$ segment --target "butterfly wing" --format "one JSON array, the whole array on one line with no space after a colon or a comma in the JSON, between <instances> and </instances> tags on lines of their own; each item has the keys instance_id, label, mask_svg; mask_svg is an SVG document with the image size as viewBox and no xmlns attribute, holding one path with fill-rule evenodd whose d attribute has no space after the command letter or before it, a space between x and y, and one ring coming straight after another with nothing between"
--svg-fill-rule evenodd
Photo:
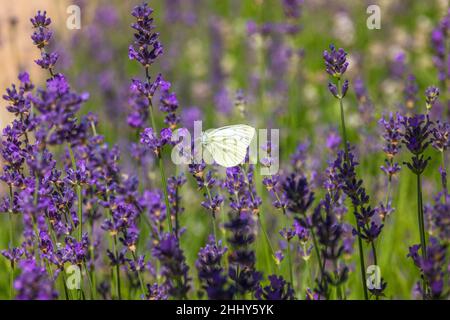
<instances>
[{"instance_id":1,"label":"butterfly wing","mask_svg":"<svg viewBox=\"0 0 450 320\"><path fill-rule=\"evenodd\" d=\"M247 125L233 125L211 130L204 133L203 144L214 160L220 165L227 168L235 166L243 162L245 158L247 149L251 142L255 134L255 129Z\"/></svg>"}]
</instances>

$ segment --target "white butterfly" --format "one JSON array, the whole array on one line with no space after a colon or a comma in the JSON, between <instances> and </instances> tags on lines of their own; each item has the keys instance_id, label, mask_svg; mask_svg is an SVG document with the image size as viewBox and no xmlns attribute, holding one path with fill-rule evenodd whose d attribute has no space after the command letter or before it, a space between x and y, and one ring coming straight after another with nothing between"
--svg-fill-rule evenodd
<instances>
[{"instance_id":1,"label":"white butterfly","mask_svg":"<svg viewBox=\"0 0 450 320\"><path fill-rule=\"evenodd\" d=\"M214 160L218 164L224 167L230 167L237 166L245 160L247 150L255 134L255 130L253 127L246 125L240 124L238 125L232 125L214 129L206 130L208 131L202 133L201 140L202 146ZM206 156L204 152L202 156Z\"/></svg>"}]
</instances>

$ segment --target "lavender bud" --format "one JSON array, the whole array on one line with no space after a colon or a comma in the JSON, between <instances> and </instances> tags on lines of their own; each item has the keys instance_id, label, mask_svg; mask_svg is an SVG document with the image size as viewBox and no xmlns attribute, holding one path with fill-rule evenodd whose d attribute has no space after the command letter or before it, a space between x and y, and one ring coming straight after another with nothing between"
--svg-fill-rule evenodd
<instances>
[{"instance_id":1,"label":"lavender bud","mask_svg":"<svg viewBox=\"0 0 450 320\"><path fill-rule=\"evenodd\" d=\"M341 90L342 93L341 98L344 98L348 90L349 86L349 81L347 80L345 80Z\"/></svg>"},{"instance_id":2,"label":"lavender bud","mask_svg":"<svg viewBox=\"0 0 450 320\"><path fill-rule=\"evenodd\" d=\"M433 86L431 86L427 88L425 92L426 98L426 106L427 110L430 110L433 106L438 97L440 92L438 88Z\"/></svg>"},{"instance_id":3,"label":"lavender bud","mask_svg":"<svg viewBox=\"0 0 450 320\"><path fill-rule=\"evenodd\" d=\"M328 84L328 88L331 93L335 98L339 98L339 96L337 90L337 86L334 84L330 82Z\"/></svg>"}]
</instances>

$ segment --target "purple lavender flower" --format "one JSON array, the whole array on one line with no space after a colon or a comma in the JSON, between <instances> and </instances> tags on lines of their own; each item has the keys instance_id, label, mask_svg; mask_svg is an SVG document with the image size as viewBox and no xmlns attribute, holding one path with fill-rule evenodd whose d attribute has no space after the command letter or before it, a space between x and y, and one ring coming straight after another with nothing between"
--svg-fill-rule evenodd
<instances>
[{"instance_id":1,"label":"purple lavender flower","mask_svg":"<svg viewBox=\"0 0 450 320\"><path fill-rule=\"evenodd\" d=\"M440 91L439 90L437 87L431 86L427 88L425 92L426 100L426 106L427 110L430 110L433 106L439 96Z\"/></svg>"},{"instance_id":2,"label":"purple lavender flower","mask_svg":"<svg viewBox=\"0 0 450 320\"><path fill-rule=\"evenodd\" d=\"M292 19L296 19L300 18L302 10L301 6L303 5L304 1L302 0L284 0L282 1L284 12L286 17Z\"/></svg>"},{"instance_id":3,"label":"purple lavender flower","mask_svg":"<svg viewBox=\"0 0 450 320\"><path fill-rule=\"evenodd\" d=\"M230 232L230 237L228 238L231 248L230 253L228 257L231 264L235 264L244 267L253 267L256 261L255 252L251 249L250 245L254 242L255 238L253 228L253 218L247 213L244 212L240 214L236 213L231 217L230 221L225 224L225 226Z\"/></svg>"},{"instance_id":4,"label":"purple lavender flower","mask_svg":"<svg viewBox=\"0 0 450 320\"><path fill-rule=\"evenodd\" d=\"M138 80L132 80L132 83L129 88L129 94L130 96L128 100L131 110L128 116L127 121L128 125L134 128L142 128L146 126L149 115L148 104L147 98L141 92L154 92L154 88L147 90L148 89L142 90L140 87L144 85ZM156 91L156 87L160 82L155 80L152 84Z\"/></svg>"},{"instance_id":5,"label":"purple lavender flower","mask_svg":"<svg viewBox=\"0 0 450 320\"><path fill-rule=\"evenodd\" d=\"M287 209L292 212L301 215L305 215L308 209L314 201L314 193L309 190L307 178L292 174L283 182L283 189L286 196L287 202Z\"/></svg>"},{"instance_id":6,"label":"purple lavender flower","mask_svg":"<svg viewBox=\"0 0 450 320\"><path fill-rule=\"evenodd\" d=\"M203 193L205 200L200 204L205 208L211 213L213 219L215 219L221 208L221 204L223 203L223 197L218 194L213 194L213 188L216 184L216 180L213 176L213 172L209 171L205 174L206 165L203 161L199 164L189 164L189 171L195 179L197 183L198 188L203 190L205 192Z\"/></svg>"},{"instance_id":7,"label":"purple lavender flower","mask_svg":"<svg viewBox=\"0 0 450 320\"><path fill-rule=\"evenodd\" d=\"M280 209L281 209L285 215L286 211L287 203L285 194L282 191L281 179L279 175L274 175L264 178L262 182L263 184L271 195L273 199L274 199L272 203L275 208Z\"/></svg>"},{"instance_id":8,"label":"purple lavender flower","mask_svg":"<svg viewBox=\"0 0 450 320\"><path fill-rule=\"evenodd\" d=\"M221 241L216 245L214 238L210 237L208 243L205 247L201 248L198 254L198 258L196 262L196 266L198 269L200 279L209 279L214 272L221 269L221 260L223 256L227 250L227 248L222 246Z\"/></svg>"},{"instance_id":9,"label":"purple lavender flower","mask_svg":"<svg viewBox=\"0 0 450 320\"><path fill-rule=\"evenodd\" d=\"M180 121L180 119L176 112L178 108L178 100L176 94L170 91L171 85L168 81L160 80L160 88L161 94L160 101L160 105L159 109L163 112L167 114L164 121L172 130L176 128Z\"/></svg>"},{"instance_id":10,"label":"purple lavender flower","mask_svg":"<svg viewBox=\"0 0 450 320\"><path fill-rule=\"evenodd\" d=\"M149 112L152 127L145 129L141 136L141 142L149 147L155 154L159 160L158 163L166 206L169 214L166 215L169 233L173 231L170 203L161 148L170 142L172 135L172 129L176 127L179 122L179 118L175 112L178 107L178 101L175 94L169 91L171 86L169 82L163 80L162 76L158 75L152 82L149 70L149 68L163 52L162 46L158 39L159 35L153 31L155 27L151 15L154 11L146 3L135 7L132 12L137 21L132 24L132 28L136 30L134 34L134 42L129 48L129 59L136 60L144 67L145 73L145 82L138 80L134 80L131 88L134 92L135 97L139 100L136 104L138 107L127 120L134 127L141 128L143 122L147 117L147 108ZM154 113L153 96L158 86L161 90L160 95L160 110L167 114L165 118L165 122L169 127L161 129L159 136L155 117Z\"/></svg>"},{"instance_id":11,"label":"purple lavender flower","mask_svg":"<svg viewBox=\"0 0 450 320\"><path fill-rule=\"evenodd\" d=\"M307 287L306 292L305 300L319 300L320 297L318 292L314 291L309 288L308 289Z\"/></svg>"},{"instance_id":12,"label":"purple lavender flower","mask_svg":"<svg viewBox=\"0 0 450 320\"><path fill-rule=\"evenodd\" d=\"M448 10L446 14L435 29L433 29L431 36L431 42L434 53L433 62L438 71L438 77L440 81L443 81L449 77L448 68L448 59L449 57L446 48L446 40L448 37L450 26L450 10Z\"/></svg>"},{"instance_id":13,"label":"purple lavender flower","mask_svg":"<svg viewBox=\"0 0 450 320\"><path fill-rule=\"evenodd\" d=\"M364 270L364 258L362 255L362 241L364 240L371 245L374 264L377 265L377 256L375 242L381 232L384 225L379 223L375 218L376 210L371 208L369 201L370 199L363 186L363 181L356 176L356 167L358 164L353 153L349 148L348 155L346 158L344 152L340 151L333 165L338 175L343 192L351 199L354 207L354 213L356 220L356 225L353 230L353 234L358 236L358 244L360 252L360 257L361 269ZM371 290L372 294L377 296L382 295L382 290L376 291ZM369 298L367 292L365 292L365 299ZM367 290L366 284L363 283L364 290Z\"/></svg>"},{"instance_id":14,"label":"purple lavender flower","mask_svg":"<svg viewBox=\"0 0 450 320\"><path fill-rule=\"evenodd\" d=\"M400 143L402 138L401 125L404 120L402 116L398 113L394 116L391 112L388 119L382 118L379 120L379 124L383 126L384 131L382 136L386 142L386 146L383 149L388 159L392 158L398 154L401 148Z\"/></svg>"},{"instance_id":15,"label":"purple lavender flower","mask_svg":"<svg viewBox=\"0 0 450 320\"><path fill-rule=\"evenodd\" d=\"M159 34L154 32L153 18L151 16L154 10L148 7L147 3L137 6L133 9L132 14L136 19L137 21L132 24L132 28L136 30L134 37L134 43L129 46L129 58L132 60L136 60L147 68L163 53L163 48L158 39Z\"/></svg>"},{"instance_id":16,"label":"purple lavender flower","mask_svg":"<svg viewBox=\"0 0 450 320\"><path fill-rule=\"evenodd\" d=\"M436 233L437 237L444 243L450 243L450 194L442 195L438 194L438 195L435 199L435 203L430 209L430 213L433 224L433 228ZM440 199L443 198L443 201Z\"/></svg>"},{"instance_id":17,"label":"purple lavender flower","mask_svg":"<svg viewBox=\"0 0 450 320\"><path fill-rule=\"evenodd\" d=\"M330 51L324 50L323 55L325 62L326 69L327 73L334 77L339 79L345 73L347 69L349 64L347 61L347 53L341 48L336 50L335 46L331 44L330 47Z\"/></svg>"},{"instance_id":18,"label":"purple lavender flower","mask_svg":"<svg viewBox=\"0 0 450 320\"><path fill-rule=\"evenodd\" d=\"M405 163L408 167L417 177L417 201L420 241L420 247L423 261L427 260L427 245L426 243L424 213L422 194L422 187L421 176L428 164L430 157L425 158L425 152L430 143L431 128L432 124L430 121L428 116L420 115L417 115L403 119L402 123L405 129L404 136L402 141L406 146L412 155L411 160ZM428 293L428 284L424 276L423 280L422 291L423 298L425 299ZM418 252L419 247L417 249Z\"/></svg>"},{"instance_id":19,"label":"purple lavender flower","mask_svg":"<svg viewBox=\"0 0 450 320\"><path fill-rule=\"evenodd\" d=\"M230 207L234 210L248 214L259 215L259 207L261 204L261 198L256 193L254 185L254 166L250 165L247 171L240 167L227 168L226 175L225 186L230 195Z\"/></svg>"},{"instance_id":20,"label":"purple lavender flower","mask_svg":"<svg viewBox=\"0 0 450 320\"><path fill-rule=\"evenodd\" d=\"M40 66L41 68L51 70L53 69L59 57L58 53L54 52L49 53L43 52L41 54L41 59L39 59L35 60L36 64Z\"/></svg>"},{"instance_id":21,"label":"purple lavender flower","mask_svg":"<svg viewBox=\"0 0 450 320\"><path fill-rule=\"evenodd\" d=\"M445 165L445 153L450 145L450 125L447 121L442 123L438 120L435 124L431 131L432 134L430 138L431 144L433 147L441 153L441 165L439 170L441 177L441 183L443 188L443 192L444 200L448 192L447 183L447 171Z\"/></svg>"},{"instance_id":22,"label":"purple lavender flower","mask_svg":"<svg viewBox=\"0 0 450 320\"><path fill-rule=\"evenodd\" d=\"M382 118L379 120L379 124L382 125L384 130L382 136L385 141L385 145L382 150L386 153L385 165L380 167L381 169L388 177L389 182L391 181L393 176L394 176L399 172L401 168L398 163L394 161L394 157L398 154L401 148L401 142L403 135L401 129L401 125L404 118L398 113L394 116L391 112L388 120Z\"/></svg>"},{"instance_id":23,"label":"purple lavender flower","mask_svg":"<svg viewBox=\"0 0 450 320\"><path fill-rule=\"evenodd\" d=\"M38 10L37 14L32 18L30 20L34 28L40 28L40 27L44 28L48 27L51 23L51 19L46 16L46 11L40 12L42 11Z\"/></svg>"},{"instance_id":24,"label":"purple lavender flower","mask_svg":"<svg viewBox=\"0 0 450 320\"><path fill-rule=\"evenodd\" d=\"M338 221L338 218L335 212L337 204L328 193L325 197L315 209L312 218L313 231L317 236L317 240L320 245L320 250L323 261L321 266L322 278L318 283L318 291L322 297L329 297L329 285L337 287L338 295L342 298L343 294L340 286L347 280L347 276L349 271L347 266L341 264L340 260L344 253L344 225ZM329 271L322 267L327 265L327 260L333 267L333 271Z\"/></svg>"},{"instance_id":25,"label":"purple lavender flower","mask_svg":"<svg viewBox=\"0 0 450 320\"><path fill-rule=\"evenodd\" d=\"M338 133L334 130L328 134L326 141L326 147L331 150L334 151L336 151L340 144L341 144L342 140Z\"/></svg>"},{"instance_id":26,"label":"purple lavender flower","mask_svg":"<svg viewBox=\"0 0 450 320\"><path fill-rule=\"evenodd\" d=\"M341 119L342 140L343 140L345 152L345 157L348 158L348 143L346 130L344 110L343 99L345 95L349 88L349 83L346 79L343 84L341 78L346 71L348 67L349 63L347 61L347 53L341 48L336 51L335 47L331 43L330 48L330 53L326 50L324 51L323 56L325 63L327 73L332 76L336 80L336 84L329 82L329 90L335 98L339 100Z\"/></svg>"},{"instance_id":27,"label":"purple lavender flower","mask_svg":"<svg viewBox=\"0 0 450 320\"><path fill-rule=\"evenodd\" d=\"M86 129L83 122L78 123L75 115L82 105L88 98L88 94L84 93L80 95L70 90L70 87L65 77L61 74L57 74L47 80L47 90L38 90L37 94L31 98L34 106L41 114L39 116L39 123L42 131L47 127L54 128L46 138L46 142L50 144L61 144L65 142L69 142L73 145L79 144L81 140L85 139Z\"/></svg>"},{"instance_id":28,"label":"purple lavender flower","mask_svg":"<svg viewBox=\"0 0 450 320\"><path fill-rule=\"evenodd\" d=\"M259 283L262 278L262 274L255 270L255 266L256 258L254 250L251 246L255 240L255 216L259 211L260 200L255 197L254 190L247 188L246 179L243 170L239 167L227 168L227 175L225 185L230 195L230 206L231 208L229 221L225 224L225 228L229 231L228 243L230 244L230 251L228 258L230 264L228 273L231 279L235 282L237 291L242 294L255 291ZM253 174L249 172L247 179Z\"/></svg>"},{"instance_id":29,"label":"purple lavender flower","mask_svg":"<svg viewBox=\"0 0 450 320\"><path fill-rule=\"evenodd\" d=\"M52 32L44 28L39 28L38 31L34 32L31 38L32 38L33 42L39 49L43 48L48 45L49 41L50 40L52 36Z\"/></svg>"},{"instance_id":30,"label":"purple lavender flower","mask_svg":"<svg viewBox=\"0 0 450 320\"><path fill-rule=\"evenodd\" d=\"M189 268L186 263L184 254L179 245L179 242L175 235L168 233L162 234L159 242L152 250L153 256L161 262L161 273L165 278L164 284L167 289L167 291L172 297L180 299L185 298L190 288L189 284L190 280L188 273Z\"/></svg>"},{"instance_id":31,"label":"purple lavender flower","mask_svg":"<svg viewBox=\"0 0 450 320\"><path fill-rule=\"evenodd\" d=\"M183 173L178 176L173 176L168 179L168 196L170 204L171 211L171 215L175 218L175 232L178 236L182 231L179 220L180 215L184 212L184 207L182 207L182 201L180 189L186 182L186 178Z\"/></svg>"},{"instance_id":32,"label":"purple lavender flower","mask_svg":"<svg viewBox=\"0 0 450 320\"><path fill-rule=\"evenodd\" d=\"M47 53L45 49L47 47L52 36L52 32L47 28L51 23L51 19L46 17L46 12L41 13L41 11L38 11L35 17L30 19L34 29L34 31L31 37L35 45L40 49L41 53L41 58L35 61L38 65L45 69L48 69L51 75L53 75L53 68L58 58L58 54L54 52Z\"/></svg>"},{"instance_id":33,"label":"purple lavender flower","mask_svg":"<svg viewBox=\"0 0 450 320\"><path fill-rule=\"evenodd\" d=\"M362 78L358 77L353 83L354 89L355 94L358 101L358 109L360 114L362 118L362 122L365 124L371 123L373 119L374 108L373 103L370 98L366 87L364 82Z\"/></svg>"},{"instance_id":34,"label":"purple lavender flower","mask_svg":"<svg viewBox=\"0 0 450 320\"><path fill-rule=\"evenodd\" d=\"M147 284L147 291L145 298L148 300L167 300L168 298L167 292L166 291L163 287L158 285L157 283L153 284L154 285Z\"/></svg>"},{"instance_id":35,"label":"purple lavender flower","mask_svg":"<svg viewBox=\"0 0 450 320\"><path fill-rule=\"evenodd\" d=\"M339 96L338 89L336 85L330 82L328 84L328 88L330 92L335 98L339 98Z\"/></svg>"},{"instance_id":36,"label":"purple lavender flower","mask_svg":"<svg viewBox=\"0 0 450 320\"><path fill-rule=\"evenodd\" d=\"M57 298L57 293L54 289L54 285L52 280L48 276L45 268L38 266L34 260L28 259L29 260L24 260L19 263L19 267L22 271L21 275L14 281L14 288L17 292L16 300L52 300Z\"/></svg>"},{"instance_id":37,"label":"purple lavender flower","mask_svg":"<svg viewBox=\"0 0 450 320\"><path fill-rule=\"evenodd\" d=\"M223 268L221 265L222 258L227 250L227 248L222 246L221 241L216 244L214 237L210 237L208 243L205 247L201 248L198 254L198 258L195 264L198 270L198 276L203 285L203 287L207 293L209 299L218 300L231 299L234 294L234 288L232 285L226 286L226 278L223 273Z\"/></svg>"},{"instance_id":38,"label":"purple lavender flower","mask_svg":"<svg viewBox=\"0 0 450 320\"><path fill-rule=\"evenodd\" d=\"M413 74L409 74L405 80L404 95L405 107L406 105L407 110L412 110L416 107L418 88L416 78Z\"/></svg>"},{"instance_id":39,"label":"purple lavender flower","mask_svg":"<svg viewBox=\"0 0 450 320\"><path fill-rule=\"evenodd\" d=\"M437 150L441 152L444 152L449 148L450 144L450 124L447 122L442 122L438 121L436 121L435 125L431 130L431 136L430 138L432 146Z\"/></svg>"},{"instance_id":40,"label":"purple lavender flower","mask_svg":"<svg viewBox=\"0 0 450 320\"><path fill-rule=\"evenodd\" d=\"M294 294L294 290L291 288L291 284L286 282L282 276L270 275L268 278L270 282L270 285L262 287L261 286L256 290L255 295L258 300L295 300Z\"/></svg>"},{"instance_id":41,"label":"purple lavender flower","mask_svg":"<svg viewBox=\"0 0 450 320\"><path fill-rule=\"evenodd\" d=\"M381 219L383 221L392 214L395 210L396 209L391 206L391 201L388 201L387 204L380 203L375 209L376 213Z\"/></svg>"},{"instance_id":42,"label":"purple lavender flower","mask_svg":"<svg viewBox=\"0 0 450 320\"><path fill-rule=\"evenodd\" d=\"M232 99L230 96L230 94L226 88L221 88L223 89L218 90L214 97L214 102L217 107L217 111L221 113L226 114L230 113L232 111L233 103Z\"/></svg>"},{"instance_id":43,"label":"purple lavender flower","mask_svg":"<svg viewBox=\"0 0 450 320\"><path fill-rule=\"evenodd\" d=\"M155 241L159 239L161 227L163 222L166 218L166 208L164 202L164 197L162 191L158 190L152 191L146 189L143 194L138 200L139 205L144 213L148 216L150 221L152 225L153 232L152 233L152 237Z\"/></svg>"},{"instance_id":44,"label":"purple lavender flower","mask_svg":"<svg viewBox=\"0 0 450 320\"><path fill-rule=\"evenodd\" d=\"M194 107L183 108L183 110L181 114L181 121L183 126L192 129L194 124L194 121L200 120L203 118L203 114L200 108L193 106Z\"/></svg>"},{"instance_id":45,"label":"purple lavender flower","mask_svg":"<svg viewBox=\"0 0 450 320\"><path fill-rule=\"evenodd\" d=\"M425 169L430 158L425 159L423 154L429 145L430 144L429 137L431 133L431 123L429 120L428 116L420 115L416 115L414 116L405 118L401 121L405 131L402 141L408 149L413 155L410 162L406 163L406 164L411 171L417 174L421 174Z\"/></svg>"},{"instance_id":46,"label":"purple lavender flower","mask_svg":"<svg viewBox=\"0 0 450 320\"><path fill-rule=\"evenodd\" d=\"M404 52L400 52L395 55L395 56L389 67L391 75L394 79L403 79L407 68L405 62L406 56Z\"/></svg>"},{"instance_id":47,"label":"purple lavender flower","mask_svg":"<svg viewBox=\"0 0 450 320\"><path fill-rule=\"evenodd\" d=\"M338 176L341 181L342 189L352 201L353 204L356 209L354 213L357 220L357 228L354 232L367 241L372 242L377 238L382 229L383 225L379 225L373 220L374 218L375 210L370 207L369 202L369 198L364 187L362 185L363 181L357 178L355 169L358 164L354 155L350 150L348 161L344 161L344 153L340 151L337 158L333 164L336 169Z\"/></svg>"},{"instance_id":48,"label":"purple lavender flower","mask_svg":"<svg viewBox=\"0 0 450 320\"><path fill-rule=\"evenodd\" d=\"M10 261L10 263L13 268L24 254L24 252L23 248L19 247L15 248L11 248L7 250L2 250L1 253L6 259Z\"/></svg>"},{"instance_id":49,"label":"purple lavender flower","mask_svg":"<svg viewBox=\"0 0 450 320\"><path fill-rule=\"evenodd\" d=\"M297 235L296 230L295 230L291 228L284 228L279 232L282 237L288 242L289 242Z\"/></svg>"},{"instance_id":50,"label":"purple lavender flower","mask_svg":"<svg viewBox=\"0 0 450 320\"><path fill-rule=\"evenodd\" d=\"M283 261L285 256L284 257L283 251L279 250L275 252L275 258L278 265Z\"/></svg>"},{"instance_id":51,"label":"purple lavender flower","mask_svg":"<svg viewBox=\"0 0 450 320\"><path fill-rule=\"evenodd\" d=\"M165 128L161 130L159 138L154 132L153 128L146 128L141 134L141 143L147 145L150 150L152 150L155 155L159 157L160 156L162 147L167 144L171 141L172 132L169 128Z\"/></svg>"},{"instance_id":52,"label":"purple lavender flower","mask_svg":"<svg viewBox=\"0 0 450 320\"><path fill-rule=\"evenodd\" d=\"M296 172L303 173L306 161L307 161L307 157L306 157L309 146L308 142L304 143L302 143L298 144L295 151L291 156L290 161Z\"/></svg>"},{"instance_id":53,"label":"purple lavender flower","mask_svg":"<svg viewBox=\"0 0 450 320\"><path fill-rule=\"evenodd\" d=\"M440 299L442 296L444 288L444 272L447 271L443 269L445 266L446 246L439 243L439 241L435 238L431 237L429 246L427 248L427 254L426 258L420 256L419 253L420 245L415 245L409 248L409 252L408 257L412 258L416 266L420 269L427 284L430 290L429 292L421 288L423 294L429 299Z\"/></svg>"}]
</instances>

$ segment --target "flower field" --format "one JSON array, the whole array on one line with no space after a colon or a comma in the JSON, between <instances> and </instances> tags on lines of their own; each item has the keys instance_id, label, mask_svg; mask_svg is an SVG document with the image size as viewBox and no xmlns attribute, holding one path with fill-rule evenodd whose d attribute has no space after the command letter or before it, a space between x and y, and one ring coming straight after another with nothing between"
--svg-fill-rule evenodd
<instances>
[{"instance_id":1,"label":"flower field","mask_svg":"<svg viewBox=\"0 0 450 320\"><path fill-rule=\"evenodd\" d=\"M188 300L446 300L450 294L450 196L448 189L450 123L450 11L447 0L422 1L296 0L205 0L97 1L73 0L55 18L44 4L26 21L10 19L9 24L27 23L27 32L13 35L32 44L35 58L22 65L3 91L0 154L0 299L38 300ZM39 71L30 73L30 64Z\"/></svg>"}]
</instances>

